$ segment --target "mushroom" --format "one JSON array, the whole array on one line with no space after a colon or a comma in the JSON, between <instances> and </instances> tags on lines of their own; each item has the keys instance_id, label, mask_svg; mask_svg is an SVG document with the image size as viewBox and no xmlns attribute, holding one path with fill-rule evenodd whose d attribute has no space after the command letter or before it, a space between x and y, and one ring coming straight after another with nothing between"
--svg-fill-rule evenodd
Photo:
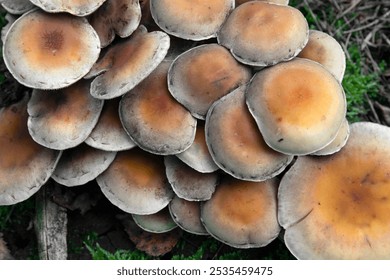
<instances>
[{"instance_id":1,"label":"mushroom","mask_svg":"<svg viewBox=\"0 0 390 280\"><path fill-rule=\"evenodd\" d=\"M7 22L7 24L2 27L1 32L1 40L3 44L5 42L5 38L8 31L12 25L17 19L17 17L9 13L7 13L4 17Z\"/></svg>"},{"instance_id":2,"label":"mushroom","mask_svg":"<svg viewBox=\"0 0 390 280\"><path fill-rule=\"evenodd\" d=\"M300 11L294 7L273 4L261 1L251 1L238 6L229 16L217 34L218 42L230 50L235 58L242 63L254 66L266 66L273 65L279 62L290 60L296 56L307 43L309 30L307 21Z\"/></svg>"},{"instance_id":3,"label":"mushroom","mask_svg":"<svg viewBox=\"0 0 390 280\"><path fill-rule=\"evenodd\" d=\"M251 81L246 92L246 102L267 144L276 151L291 155L304 155L314 153L327 145L335 138L340 127L346 117L346 98L341 84L331 73L318 63L305 59L298 58L291 61L282 63L265 69L257 73Z\"/></svg>"},{"instance_id":4,"label":"mushroom","mask_svg":"<svg viewBox=\"0 0 390 280\"><path fill-rule=\"evenodd\" d=\"M251 182L239 180L226 175L221 181L211 199L201 204L201 219L207 231L218 240L233 247L240 248L252 248L265 246L277 237L280 231L280 227L277 220L277 194L278 182L276 178L261 182Z\"/></svg>"},{"instance_id":5,"label":"mushroom","mask_svg":"<svg viewBox=\"0 0 390 280\"><path fill-rule=\"evenodd\" d=\"M201 213L200 206L200 202L192 201L185 200L175 196L172 200L169 205L169 210L172 218L177 225L184 230L193 234L200 235L208 235L208 233L204 227L201 221L200 217Z\"/></svg>"},{"instance_id":6,"label":"mushroom","mask_svg":"<svg viewBox=\"0 0 390 280\"><path fill-rule=\"evenodd\" d=\"M3 0L1 1L1 6L9 13L15 15L21 15L27 12L35 7L29 0Z\"/></svg>"},{"instance_id":7,"label":"mushroom","mask_svg":"<svg viewBox=\"0 0 390 280\"><path fill-rule=\"evenodd\" d=\"M37 192L43 184L45 184L52 174L56 166L61 155L61 151L52 150L39 145L32 139L27 128L27 117L28 119L27 108L28 96L26 95L22 100L8 107L4 107L0 109L0 199L0 205L9 205L18 203L27 199Z\"/></svg>"},{"instance_id":8,"label":"mushroom","mask_svg":"<svg viewBox=\"0 0 390 280\"><path fill-rule=\"evenodd\" d=\"M53 91L34 90L31 98L28 104L28 125L29 131L33 139L38 143L52 149L62 150L74 147L85 141L96 125L103 107L104 101L93 98L89 93L90 81L82 80L64 89Z\"/></svg>"},{"instance_id":9,"label":"mushroom","mask_svg":"<svg viewBox=\"0 0 390 280\"><path fill-rule=\"evenodd\" d=\"M133 88L145 78L161 63L168 51L170 44L170 40L168 35L160 31L148 32L144 26L140 26L130 37L123 41L110 47L107 52L102 56L85 78L91 78L97 76L92 82L91 87L90 94L96 98L101 99L110 99L121 96L129 91Z\"/></svg>"},{"instance_id":10,"label":"mushroom","mask_svg":"<svg viewBox=\"0 0 390 280\"><path fill-rule=\"evenodd\" d=\"M85 144L81 144L74 148L70 149L64 151L52 175L52 178L59 184L69 187L77 186L86 184L88 182L93 180L104 171L105 171L115 158L116 153L99 150L88 146Z\"/></svg>"},{"instance_id":11,"label":"mushroom","mask_svg":"<svg viewBox=\"0 0 390 280\"><path fill-rule=\"evenodd\" d=\"M85 141L86 144L97 149L108 151L118 151L127 150L137 146L131 139L126 132L123 127L118 114L120 98L113 99L104 101L104 105L97 124L96 125Z\"/></svg>"},{"instance_id":12,"label":"mushroom","mask_svg":"<svg viewBox=\"0 0 390 280\"><path fill-rule=\"evenodd\" d=\"M348 142L339 152L327 157L299 157L295 163L282 179L279 190L278 200L279 204L278 218L281 225L286 229L284 238L287 248L299 259L390 259L390 253L390 186L390 128L378 124L365 122L353 123L350 127L351 132Z\"/></svg>"},{"instance_id":13,"label":"mushroom","mask_svg":"<svg viewBox=\"0 0 390 280\"><path fill-rule=\"evenodd\" d=\"M258 1L267 2L277 4L283 5L287 5L289 4L289 0L255 0ZM235 0L235 6L238 7L240 5L250 1L254 1L252 0Z\"/></svg>"},{"instance_id":14,"label":"mushroom","mask_svg":"<svg viewBox=\"0 0 390 280\"><path fill-rule=\"evenodd\" d=\"M165 208L154 214L146 215L142 215L132 214L133 219L136 224L142 229L148 232L155 233L164 233L172 230L177 227L177 225L172 218L169 211L168 207L165 207Z\"/></svg>"},{"instance_id":15,"label":"mushroom","mask_svg":"<svg viewBox=\"0 0 390 280\"><path fill-rule=\"evenodd\" d=\"M247 86L243 85L215 102L208 111L205 128L206 132L206 142L211 155L215 163L223 170L232 176L242 180L255 181L262 181L274 177L282 172L294 157L279 153L270 148L264 141L262 136L258 129L254 120L249 112L245 102L245 93Z\"/></svg>"},{"instance_id":16,"label":"mushroom","mask_svg":"<svg viewBox=\"0 0 390 280\"><path fill-rule=\"evenodd\" d=\"M40 10L36 9L21 16L10 28L5 39L3 50L4 61L8 69L18 82L28 87L40 89L57 89L66 87L74 83L79 80L88 73L98 58L100 51L100 42L97 34L85 18L79 18L64 14L48 14Z\"/></svg>"},{"instance_id":17,"label":"mushroom","mask_svg":"<svg viewBox=\"0 0 390 280\"><path fill-rule=\"evenodd\" d=\"M164 61L147 77L134 88L123 96L119 108L119 113L122 124L128 134L131 138L138 146L147 151L155 154L166 155L177 154L186 150L194 142L197 121L187 110L172 97L168 90L167 83L167 75L169 67L171 63L168 61Z\"/></svg>"},{"instance_id":18,"label":"mushroom","mask_svg":"<svg viewBox=\"0 0 390 280\"><path fill-rule=\"evenodd\" d=\"M123 211L133 214L144 215L153 214L161 210L168 205L174 194L166 177L165 173L165 169L162 157L148 153L138 148L135 148L130 150L118 152L116 157L107 170L97 177L97 182L103 193L111 203L115 205Z\"/></svg>"},{"instance_id":19,"label":"mushroom","mask_svg":"<svg viewBox=\"0 0 390 280\"><path fill-rule=\"evenodd\" d=\"M197 118L204 119L211 104L218 99L233 90L239 86L248 82L252 75L250 69L238 63L230 53L223 47L216 44L207 44L195 47L181 54L173 61L168 74L168 87L171 94Z\"/></svg>"},{"instance_id":20,"label":"mushroom","mask_svg":"<svg viewBox=\"0 0 390 280\"><path fill-rule=\"evenodd\" d=\"M167 156L164 160L166 171L167 178L171 185L173 190L177 196L184 199L188 201L202 201L210 199L219 181L219 176L216 172L210 173L201 173L193 169L174 156Z\"/></svg>"},{"instance_id":21,"label":"mushroom","mask_svg":"<svg viewBox=\"0 0 390 280\"><path fill-rule=\"evenodd\" d=\"M30 0L33 4L39 7L45 11L51 13L59 13L64 12L69 13L76 16L82 17L90 14L97 10L106 0Z\"/></svg>"},{"instance_id":22,"label":"mushroom","mask_svg":"<svg viewBox=\"0 0 390 280\"><path fill-rule=\"evenodd\" d=\"M234 7L234 0L199 0L195 1L179 0L174 1L166 0L149 0L151 15L158 26L167 33L184 39L198 41L215 37L217 32L231 11Z\"/></svg>"},{"instance_id":23,"label":"mushroom","mask_svg":"<svg viewBox=\"0 0 390 280\"><path fill-rule=\"evenodd\" d=\"M116 34L122 38L128 37L136 30L140 23L141 17L141 8L138 0L107 0L98 10L91 15L90 22L93 27L99 36L103 48L111 44L114 39Z\"/></svg>"},{"instance_id":24,"label":"mushroom","mask_svg":"<svg viewBox=\"0 0 390 280\"><path fill-rule=\"evenodd\" d=\"M346 59L345 54L341 46L333 37L326 33L316 30L310 30L309 35L309 40L307 44L298 55L298 57L305 58L315 61L323 65L327 69L341 82L343 78L346 66Z\"/></svg>"}]
</instances>

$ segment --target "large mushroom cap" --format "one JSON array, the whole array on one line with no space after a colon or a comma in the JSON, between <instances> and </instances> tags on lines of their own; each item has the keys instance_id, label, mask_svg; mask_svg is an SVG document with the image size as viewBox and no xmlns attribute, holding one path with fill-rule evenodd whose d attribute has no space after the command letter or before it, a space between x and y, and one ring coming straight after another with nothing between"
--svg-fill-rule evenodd
<instances>
[{"instance_id":1,"label":"large mushroom cap","mask_svg":"<svg viewBox=\"0 0 390 280\"><path fill-rule=\"evenodd\" d=\"M305 59L294 59L294 60L276 65L263 70L256 74L249 85L246 95L247 104L267 144L272 148L285 154L298 155L310 154L322 148L331 142L336 136L338 131L346 116L346 102L343 88L333 75L318 63Z\"/></svg>"},{"instance_id":2,"label":"large mushroom cap","mask_svg":"<svg viewBox=\"0 0 390 280\"><path fill-rule=\"evenodd\" d=\"M172 97L168 90L167 83L167 75L170 64L168 61L164 61L146 78L132 90L124 95L120 103L119 112L121 121L126 131L137 145L143 149L152 153L163 155L177 154L182 152L189 148L194 141L197 121L185 108Z\"/></svg>"},{"instance_id":3,"label":"large mushroom cap","mask_svg":"<svg viewBox=\"0 0 390 280\"><path fill-rule=\"evenodd\" d=\"M147 215L142 215L132 214L133 219L136 224L142 229L148 232L155 233L161 233L168 232L172 230L177 227L177 225L172 218L169 211L168 207L165 207L165 208L158 212L153 214Z\"/></svg>"},{"instance_id":4,"label":"large mushroom cap","mask_svg":"<svg viewBox=\"0 0 390 280\"><path fill-rule=\"evenodd\" d=\"M204 119L211 104L218 99L243 84L247 83L252 75L250 69L238 63L229 52L223 47L216 44L206 44L190 49L179 56L175 59L170 68L168 75L168 86L171 94L193 114L196 118Z\"/></svg>"},{"instance_id":5,"label":"large mushroom cap","mask_svg":"<svg viewBox=\"0 0 390 280\"><path fill-rule=\"evenodd\" d=\"M45 89L57 89L69 86L74 83L88 73L98 58L100 51L100 42L96 33L85 18L78 18L65 14L48 14L40 10L33 10L20 17L10 28L5 39L3 51L5 64L17 81L24 85L32 88Z\"/></svg>"},{"instance_id":6,"label":"large mushroom cap","mask_svg":"<svg viewBox=\"0 0 390 280\"><path fill-rule=\"evenodd\" d=\"M7 12L15 15L19 15L23 14L27 12L35 7L29 0L2 0L1 2L0 0L1 5Z\"/></svg>"},{"instance_id":7,"label":"large mushroom cap","mask_svg":"<svg viewBox=\"0 0 390 280\"><path fill-rule=\"evenodd\" d=\"M236 59L243 63L255 66L266 66L275 64L281 61L289 60L296 56L307 43L309 31L307 22L305 18L299 10L293 7L273 4L260 1L252 1L243 4L236 8L230 15L217 35L219 43L231 50Z\"/></svg>"},{"instance_id":8,"label":"large mushroom cap","mask_svg":"<svg viewBox=\"0 0 390 280\"><path fill-rule=\"evenodd\" d=\"M280 231L280 227L277 220L277 200L276 200L278 184L276 178L261 182L250 182L235 179L231 177L225 176L216 190L211 199L203 203L201 207L201 219L207 231L217 239L233 247L242 248L262 247L268 244L277 237Z\"/></svg>"},{"instance_id":9,"label":"large mushroom cap","mask_svg":"<svg viewBox=\"0 0 390 280\"><path fill-rule=\"evenodd\" d=\"M34 4L47 12L54 13L66 12L77 16L84 16L88 15L92 13L100 7L106 0L29 0Z\"/></svg>"},{"instance_id":10,"label":"large mushroom cap","mask_svg":"<svg viewBox=\"0 0 390 280\"><path fill-rule=\"evenodd\" d=\"M0 205L8 205L17 203L27 199L39 190L42 185L49 179L53 172L61 155L61 152L49 149L39 145L31 137L27 128L27 104L28 98L26 97L17 103L8 107L0 109Z\"/></svg>"},{"instance_id":11,"label":"large mushroom cap","mask_svg":"<svg viewBox=\"0 0 390 280\"><path fill-rule=\"evenodd\" d=\"M126 151L118 152L115 159L106 171L97 177L97 181L102 191L109 200L115 205L124 211L129 213L143 215L153 214L161 210L168 205L174 194L165 175L165 169L162 157L157 156L143 151L140 149L137 148Z\"/></svg>"},{"instance_id":12,"label":"large mushroom cap","mask_svg":"<svg viewBox=\"0 0 390 280\"><path fill-rule=\"evenodd\" d=\"M159 27L170 34L184 39L195 40L197 41L215 37L217 32L234 6L234 0L198 0L194 1L182 0L171 1L167 0L150 0L150 8L152 16Z\"/></svg>"},{"instance_id":13,"label":"large mushroom cap","mask_svg":"<svg viewBox=\"0 0 390 280\"><path fill-rule=\"evenodd\" d=\"M286 229L285 236L286 245L295 256L300 259L390 259L390 251L390 128L378 124L361 122L352 124L350 128L351 132L347 143L342 150L332 156L322 157L300 157L282 179L279 190L279 222Z\"/></svg>"},{"instance_id":14,"label":"large mushroom cap","mask_svg":"<svg viewBox=\"0 0 390 280\"><path fill-rule=\"evenodd\" d=\"M244 180L255 181L262 181L273 177L282 172L291 161L293 157L276 152L265 143L261 134L245 103L245 94L246 86L242 86L215 102L211 107L208 112L206 120L206 141L211 155L216 164L223 170L234 177Z\"/></svg>"}]
</instances>

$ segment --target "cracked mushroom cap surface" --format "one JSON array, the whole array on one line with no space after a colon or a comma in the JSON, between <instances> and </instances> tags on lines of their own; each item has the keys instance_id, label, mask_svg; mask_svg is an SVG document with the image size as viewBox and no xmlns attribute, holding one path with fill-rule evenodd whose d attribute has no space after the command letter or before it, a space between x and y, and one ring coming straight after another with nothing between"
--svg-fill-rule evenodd
<instances>
[{"instance_id":1,"label":"cracked mushroom cap surface","mask_svg":"<svg viewBox=\"0 0 390 280\"><path fill-rule=\"evenodd\" d=\"M277 152L269 147L264 141L262 136L256 124L245 103L245 97L246 85L244 85L218 100L210 108L207 115L205 128L206 130L206 142L213 159L216 164L224 171L232 176L242 180L255 181L262 181L274 177L282 172L287 166L292 161L293 157Z\"/></svg>"},{"instance_id":2,"label":"cracked mushroom cap surface","mask_svg":"<svg viewBox=\"0 0 390 280\"><path fill-rule=\"evenodd\" d=\"M39 7L45 11L49 13L59 13L63 12L72 14L73 15L83 17L81 16L86 16L92 13L98 9L106 0L30 0L33 4Z\"/></svg>"},{"instance_id":3,"label":"cracked mushroom cap surface","mask_svg":"<svg viewBox=\"0 0 390 280\"><path fill-rule=\"evenodd\" d=\"M338 153L325 157L319 157L307 156L298 158L296 162L283 178L280 185L278 198L279 204L279 222L286 229L285 236L285 242L290 251L299 259L390 259L390 253L390 145L390 128L374 123L362 122L352 124L350 136L346 145Z\"/></svg>"},{"instance_id":4,"label":"cracked mushroom cap surface","mask_svg":"<svg viewBox=\"0 0 390 280\"><path fill-rule=\"evenodd\" d=\"M80 18L65 14L49 14L37 9L26 13L18 19L15 22L10 28L5 39L3 50L4 61L8 69L18 82L28 87L47 90L64 88L74 83L84 77L90 70L99 57L100 51L100 41L95 31L85 18Z\"/></svg>"},{"instance_id":5,"label":"cracked mushroom cap surface","mask_svg":"<svg viewBox=\"0 0 390 280\"><path fill-rule=\"evenodd\" d=\"M346 116L346 100L343 88L336 78L320 64L306 59L297 58L291 61L282 63L265 69L258 72L251 81L246 92L246 103L260 130L266 143L275 150L290 155L303 155L313 153L325 147L334 139Z\"/></svg>"},{"instance_id":6,"label":"cracked mushroom cap surface","mask_svg":"<svg viewBox=\"0 0 390 280\"><path fill-rule=\"evenodd\" d=\"M211 38L216 36L216 32L218 31L228 15L234 7L234 0L198 0L194 1L180 0L173 1L165 0L149 0L151 15L158 26L167 33L184 39L197 41Z\"/></svg>"},{"instance_id":7,"label":"cracked mushroom cap surface","mask_svg":"<svg viewBox=\"0 0 390 280\"><path fill-rule=\"evenodd\" d=\"M165 208L156 213L148 215L142 215L132 214L132 217L135 223L142 229L148 232L155 233L161 233L168 232L172 230L177 227L177 225L172 218L170 214L169 209L170 208L166 207Z\"/></svg>"},{"instance_id":8,"label":"cracked mushroom cap surface","mask_svg":"<svg viewBox=\"0 0 390 280\"><path fill-rule=\"evenodd\" d=\"M3 0L1 1L0 2L2 7L9 13L15 15L21 15L27 12L35 7L29 0Z\"/></svg>"},{"instance_id":9,"label":"cracked mushroom cap surface","mask_svg":"<svg viewBox=\"0 0 390 280\"><path fill-rule=\"evenodd\" d=\"M308 24L305 18L299 10L289 6L273 4L261 1L251 1L238 6L229 16L217 35L218 42L230 50L236 59L242 63L254 66L266 66L273 65L279 62L290 60L298 54L307 43L309 31Z\"/></svg>"},{"instance_id":10,"label":"cracked mushroom cap surface","mask_svg":"<svg viewBox=\"0 0 390 280\"><path fill-rule=\"evenodd\" d=\"M0 109L0 199L0 205L9 205L18 203L27 199L37 192L40 188L51 176L56 166L61 155L61 151L52 150L37 144L31 137L27 128L27 104L28 100L27 96L20 101L8 107L4 107Z\"/></svg>"},{"instance_id":11,"label":"cracked mushroom cap surface","mask_svg":"<svg viewBox=\"0 0 390 280\"><path fill-rule=\"evenodd\" d=\"M240 248L255 248L265 246L277 237L280 231L280 227L277 220L277 196L278 180L274 178L263 182L252 182L239 180L226 175L221 181L211 199L203 203L201 207L201 217L203 224L208 232L218 240L233 247Z\"/></svg>"}]
</instances>

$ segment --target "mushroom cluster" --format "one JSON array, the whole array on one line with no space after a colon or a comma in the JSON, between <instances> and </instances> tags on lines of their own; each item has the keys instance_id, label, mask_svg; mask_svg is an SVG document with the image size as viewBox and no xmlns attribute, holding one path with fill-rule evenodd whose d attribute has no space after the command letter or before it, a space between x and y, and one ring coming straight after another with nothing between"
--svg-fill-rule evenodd
<instances>
[{"instance_id":1,"label":"mushroom cluster","mask_svg":"<svg viewBox=\"0 0 390 280\"><path fill-rule=\"evenodd\" d=\"M178 227L193 234L209 235L235 248L255 248L266 246L285 230L285 244L297 258L337 259L342 258L390 258L390 217L386 214L390 207L390 129L377 124L361 123L350 125L346 119L346 98L341 84L345 68L345 55L339 43L327 33L309 29L307 21L300 11L288 5L288 1L180 0L101 0L11 1L3 0L1 5L16 17L3 30L3 57L9 71L17 81L34 90L18 102L0 110L0 205L15 204L30 197L50 178L62 185L72 187L96 180L106 198L123 211L131 214L136 224L147 232L162 233Z\"/></svg>"}]
</instances>

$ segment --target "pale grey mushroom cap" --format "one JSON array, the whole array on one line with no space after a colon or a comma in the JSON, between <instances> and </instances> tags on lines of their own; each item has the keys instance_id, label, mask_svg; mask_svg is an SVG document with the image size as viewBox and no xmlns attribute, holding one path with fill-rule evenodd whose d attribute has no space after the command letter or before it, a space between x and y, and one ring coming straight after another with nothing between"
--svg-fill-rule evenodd
<instances>
[{"instance_id":1,"label":"pale grey mushroom cap","mask_svg":"<svg viewBox=\"0 0 390 280\"><path fill-rule=\"evenodd\" d=\"M156 213L148 215L142 215L132 214L132 217L134 221L139 227L148 232L155 233L161 233L168 232L172 230L177 227L177 225L172 218L169 211L168 207L165 207L165 208Z\"/></svg>"},{"instance_id":2,"label":"pale grey mushroom cap","mask_svg":"<svg viewBox=\"0 0 390 280\"><path fill-rule=\"evenodd\" d=\"M390 162L390 127L368 122L352 123L350 127L351 133L346 145L338 152L332 155L324 157L307 156L298 158L296 162L284 176L280 184L278 196L278 221L285 230L285 243L293 255L300 259L390 259L390 182L389 178Z\"/></svg>"},{"instance_id":3,"label":"pale grey mushroom cap","mask_svg":"<svg viewBox=\"0 0 390 280\"><path fill-rule=\"evenodd\" d=\"M334 76L320 64L306 59L297 58L291 61L282 63L265 69L257 73L250 82L246 95L246 101L250 111L253 116L266 143L273 149L282 153L292 155L304 155L313 153L325 147L335 138L340 127L346 117L346 99L342 86Z\"/></svg>"},{"instance_id":4,"label":"pale grey mushroom cap","mask_svg":"<svg viewBox=\"0 0 390 280\"><path fill-rule=\"evenodd\" d=\"M79 144L77 147L65 150L62 155L60 160L57 165L52 177L55 181L62 185L69 187L84 185L88 182L93 180L104 171L105 171L115 158L116 153L99 150L88 146L85 144Z\"/></svg>"},{"instance_id":5,"label":"pale grey mushroom cap","mask_svg":"<svg viewBox=\"0 0 390 280\"><path fill-rule=\"evenodd\" d=\"M195 137L197 120L192 116L190 112L174 99L168 91L167 82L167 75L170 64L170 61L163 61L154 71L134 88L123 96L119 108L120 119L124 128L133 141L141 148L151 153L163 155L169 155L181 153L189 148L192 144Z\"/></svg>"},{"instance_id":6,"label":"pale grey mushroom cap","mask_svg":"<svg viewBox=\"0 0 390 280\"><path fill-rule=\"evenodd\" d=\"M21 15L27 12L35 7L29 0L3 0L1 1L0 2L2 7L9 13L15 15Z\"/></svg>"},{"instance_id":7,"label":"pale grey mushroom cap","mask_svg":"<svg viewBox=\"0 0 390 280\"><path fill-rule=\"evenodd\" d=\"M129 213L143 215L153 214L161 210L168 205L174 194L165 174L165 169L162 157L148 153L138 148L135 148L130 150L118 152L115 159L111 164L107 170L97 177L97 182L103 193L108 199L113 204L122 210Z\"/></svg>"},{"instance_id":8,"label":"pale grey mushroom cap","mask_svg":"<svg viewBox=\"0 0 390 280\"><path fill-rule=\"evenodd\" d=\"M38 143L44 146L52 149L63 150L77 146L86 140L96 125L103 107L104 101L93 98L89 93L90 81L82 80L64 89L52 91L34 90L31 98L28 104L28 125L29 131L33 139Z\"/></svg>"},{"instance_id":9,"label":"pale grey mushroom cap","mask_svg":"<svg viewBox=\"0 0 390 280\"><path fill-rule=\"evenodd\" d=\"M28 87L40 89L57 89L66 87L78 81L88 73L98 58L100 53L100 41L95 31L85 18L80 18L65 14L49 14L37 9L35 9L21 16L10 28L6 36L3 49L3 55L5 63L10 72L18 82Z\"/></svg>"},{"instance_id":10,"label":"pale grey mushroom cap","mask_svg":"<svg viewBox=\"0 0 390 280\"><path fill-rule=\"evenodd\" d=\"M166 169L166 174L169 181L171 185L173 190L177 196L184 199L188 201L204 201L210 199L219 181L219 176L216 172L210 173L201 173L193 169L180 160L174 156L167 156L164 160L165 165Z\"/></svg>"},{"instance_id":11,"label":"pale grey mushroom cap","mask_svg":"<svg viewBox=\"0 0 390 280\"><path fill-rule=\"evenodd\" d=\"M106 0L30 0L33 4L39 7L45 11L49 13L59 13L63 12L72 14L73 15L81 17L86 16L92 13L98 9Z\"/></svg>"},{"instance_id":12,"label":"pale grey mushroom cap","mask_svg":"<svg viewBox=\"0 0 390 280\"><path fill-rule=\"evenodd\" d=\"M189 201L175 196L172 200L169 205L169 210L172 218L177 225L184 230L191 233L199 235L209 235L203 225L201 221L200 215L201 213L200 202L193 201Z\"/></svg>"},{"instance_id":13,"label":"pale grey mushroom cap","mask_svg":"<svg viewBox=\"0 0 390 280\"><path fill-rule=\"evenodd\" d=\"M22 100L8 107L4 107L0 109L0 199L0 205L9 205L18 203L27 199L37 192L43 184L45 184L52 174L57 164L62 152L49 149L38 144L31 138L27 128L27 106L28 98L26 95Z\"/></svg>"},{"instance_id":14,"label":"pale grey mushroom cap","mask_svg":"<svg viewBox=\"0 0 390 280\"><path fill-rule=\"evenodd\" d=\"M292 160L294 156L289 156L275 151L266 144L256 124L245 103L245 93L247 86L244 85L218 100L210 108L207 115L205 128L206 132L206 142L211 155L215 163L223 170L227 173L241 180L256 181L262 181L274 177L282 172Z\"/></svg>"},{"instance_id":15,"label":"pale grey mushroom cap","mask_svg":"<svg viewBox=\"0 0 390 280\"><path fill-rule=\"evenodd\" d=\"M178 0L174 1L164 0L150 0L150 9L153 19L160 28L169 34L185 39L197 41L216 37L216 33L224 22L231 11L234 7L234 0L202 0L194 1Z\"/></svg>"},{"instance_id":16,"label":"pale grey mushroom cap","mask_svg":"<svg viewBox=\"0 0 390 280\"><path fill-rule=\"evenodd\" d=\"M211 199L201 204L201 219L207 231L218 240L233 247L240 248L256 248L265 246L275 239L279 235L280 229L277 219L277 194L278 182L276 178L261 182L253 182L238 180L226 175L218 186Z\"/></svg>"},{"instance_id":17,"label":"pale grey mushroom cap","mask_svg":"<svg viewBox=\"0 0 390 280\"><path fill-rule=\"evenodd\" d=\"M308 24L302 13L297 9L289 6L272 4L261 1L251 1L238 6L229 16L217 35L218 42L222 45L231 50L234 57L241 62L253 66L270 66L282 61L290 60L296 56L307 43L309 31Z\"/></svg>"}]
</instances>

